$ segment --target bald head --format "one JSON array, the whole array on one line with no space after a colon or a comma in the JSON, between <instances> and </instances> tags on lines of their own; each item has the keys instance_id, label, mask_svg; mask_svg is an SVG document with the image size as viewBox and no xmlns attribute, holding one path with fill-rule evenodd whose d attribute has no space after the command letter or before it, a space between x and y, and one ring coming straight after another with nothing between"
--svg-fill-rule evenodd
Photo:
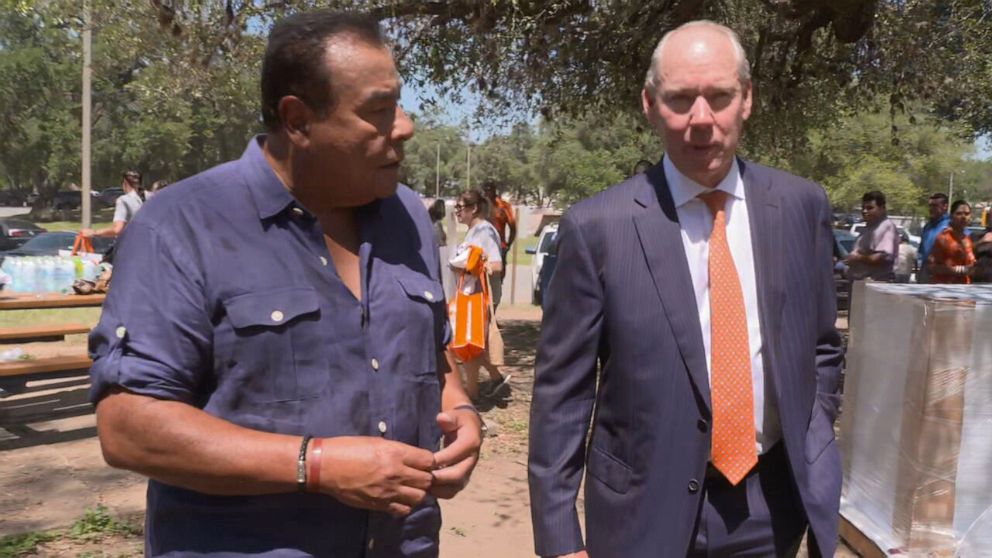
<instances>
[{"instance_id":1,"label":"bald head","mask_svg":"<svg viewBox=\"0 0 992 558\"><path fill-rule=\"evenodd\" d=\"M651 91L656 91L664 78L664 68L675 62L681 64L688 58L713 58L712 54L717 54L716 58L726 58L720 54L731 56L729 62L735 65L738 77L742 83L749 83L751 78L749 63L738 36L732 29L708 20L697 20L682 25L664 35L653 52L645 81L645 88ZM677 56L678 60L669 60Z\"/></svg>"}]
</instances>

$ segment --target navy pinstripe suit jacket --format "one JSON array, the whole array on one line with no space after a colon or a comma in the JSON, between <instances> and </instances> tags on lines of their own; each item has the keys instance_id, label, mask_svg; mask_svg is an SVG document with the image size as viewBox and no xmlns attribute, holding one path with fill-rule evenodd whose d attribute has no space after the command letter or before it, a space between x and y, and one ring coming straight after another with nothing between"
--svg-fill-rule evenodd
<instances>
[{"instance_id":1,"label":"navy pinstripe suit jacket","mask_svg":"<svg viewBox=\"0 0 992 558\"><path fill-rule=\"evenodd\" d=\"M572 207L562 218L557 266L546 297L531 414L529 477L536 550L540 556L553 556L587 548L592 558L679 557L687 553L702 495L701 489L710 452L710 391L698 315L676 212L661 164ZM837 538L841 467L832 427L839 408L839 386L843 355L840 338L835 328L836 306L832 266L831 207L822 188L808 181L752 162L740 161L753 241L765 370L771 377L791 471L823 556L833 556ZM575 502L583 472L587 472L585 491L586 540L583 544Z\"/></svg>"}]
</instances>

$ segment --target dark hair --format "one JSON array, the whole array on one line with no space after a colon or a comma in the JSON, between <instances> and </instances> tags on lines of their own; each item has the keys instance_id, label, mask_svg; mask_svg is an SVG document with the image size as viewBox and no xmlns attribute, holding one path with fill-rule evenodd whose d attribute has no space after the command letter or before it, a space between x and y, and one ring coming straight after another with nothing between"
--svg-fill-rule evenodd
<instances>
[{"instance_id":1,"label":"dark hair","mask_svg":"<svg viewBox=\"0 0 992 558\"><path fill-rule=\"evenodd\" d=\"M949 199L946 193L941 192L937 192L930 195L929 198L931 200L939 200L946 204L948 203Z\"/></svg>"},{"instance_id":2,"label":"dark hair","mask_svg":"<svg viewBox=\"0 0 992 558\"><path fill-rule=\"evenodd\" d=\"M882 207L886 207L886 199L885 194L878 190L865 193L862 198L862 204L870 202L874 202L877 206Z\"/></svg>"},{"instance_id":3,"label":"dark hair","mask_svg":"<svg viewBox=\"0 0 992 558\"><path fill-rule=\"evenodd\" d=\"M335 101L331 93L332 77L325 59L326 49L330 40L340 36L347 36L375 46L384 46L385 42L378 22L371 17L363 14L321 9L292 15L275 23L269 35L261 73L262 118L268 130L275 131L281 123L278 111L279 101L286 96L296 96L319 114L324 116L333 106Z\"/></svg>"},{"instance_id":4,"label":"dark hair","mask_svg":"<svg viewBox=\"0 0 992 558\"><path fill-rule=\"evenodd\" d=\"M127 170L122 174L123 180L127 182L132 188L134 188L140 198L144 202L145 200L145 191L142 185L142 176L140 172L133 170Z\"/></svg>"},{"instance_id":5,"label":"dark hair","mask_svg":"<svg viewBox=\"0 0 992 558\"><path fill-rule=\"evenodd\" d=\"M482 219L488 219L490 214L490 202L479 189L472 189L461 193L458 199L466 206L474 206L478 208L478 217Z\"/></svg>"},{"instance_id":6,"label":"dark hair","mask_svg":"<svg viewBox=\"0 0 992 558\"><path fill-rule=\"evenodd\" d=\"M653 162L643 159L637 162L634 167L633 172L634 175L639 174L645 172L655 164Z\"/></svg>"},{"instance_id":7,"label":"dark hair","mask_svg":"<svg viewBox=\"0 0 992 558\"><path fill-rule=\"evenodd\" d=\"M498 194L498 185L497 180L489 179L482 183L482 190L483 192L487 191L491 189Z\"/></svg>"},{"instance_id":8,"label":"dark hair","mask_svg":"<svg viewBox=\"0 0 992 558\"><path fill-rule=\"evenodd\" d=\"M954 215L953 214L960 206L964 205L968 206L969 210L971 209L971 205L967 201L963 200L955 200L951 205L950 210L950 214Z\"/></svg>"},{"instance_id":9,"label":"dark hair","mask_svg":"<svg viewBox=\"0 0 992 558\"><path fill-rule=\"evenodd\" d=\"M445 217L446 213L445 201L442 199L436 199L431 205L428 209L429 216L433 222L439 221Z\"/></svg>"}]
</instances>

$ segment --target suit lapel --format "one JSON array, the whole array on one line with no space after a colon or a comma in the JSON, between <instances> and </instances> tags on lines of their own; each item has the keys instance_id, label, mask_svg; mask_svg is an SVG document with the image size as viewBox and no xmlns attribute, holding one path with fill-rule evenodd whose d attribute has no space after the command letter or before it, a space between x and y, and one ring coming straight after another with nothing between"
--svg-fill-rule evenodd
<instances>
[{"instance_id":1,"label":"suit lapel","mask_svg":"<svg viewBox=\"0 0 992 558\"><path fill-rule=\"evenodd\" d=\"M781 195L774 189L771 181L758 175L745 161L739 160L745 191L746 202L748 210L763 347L762 352L766 375L770 373L778 401L782 392L791 393L788 386L782 386L783 380L776 365L777 358L774 349L780 330L781 318L785 303L785 292L783 280L783 260L784 240L782 235L783 203Z\"/></svg>"},{"instance_id":2,"label":"suit lapel","mask_svg":"<svg viewBox=\"0 0 992 558\"><path fill-rule=\"evenodd\" d=\"M634 200L642 209L634 215L634 223L653 283L672 329L684 363L701 399L707 408L711 409L710 388L698 313L691 276L689 272L676 210L664 176L663 167L659 164L648 171Z\"/></svg>"}]
</instances>

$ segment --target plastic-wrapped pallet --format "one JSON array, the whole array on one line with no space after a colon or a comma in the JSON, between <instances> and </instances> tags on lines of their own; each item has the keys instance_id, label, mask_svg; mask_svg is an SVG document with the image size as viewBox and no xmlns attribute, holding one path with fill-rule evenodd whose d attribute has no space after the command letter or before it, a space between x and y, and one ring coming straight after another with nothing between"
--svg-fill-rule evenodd
<instances>
[{"instance_id":1,"label":"plastic-wrapped pallet","mask_svg":"<svg viewBox=\"0 0 992 558\"><path fill-rule=\"evenodd\" d=\"M841 514L888 555L992 557L992 286L895 285L874 283L857 283L853 291L841 431L842 452L844 457L844 489Z\"/></svg>"}]
</instances>

